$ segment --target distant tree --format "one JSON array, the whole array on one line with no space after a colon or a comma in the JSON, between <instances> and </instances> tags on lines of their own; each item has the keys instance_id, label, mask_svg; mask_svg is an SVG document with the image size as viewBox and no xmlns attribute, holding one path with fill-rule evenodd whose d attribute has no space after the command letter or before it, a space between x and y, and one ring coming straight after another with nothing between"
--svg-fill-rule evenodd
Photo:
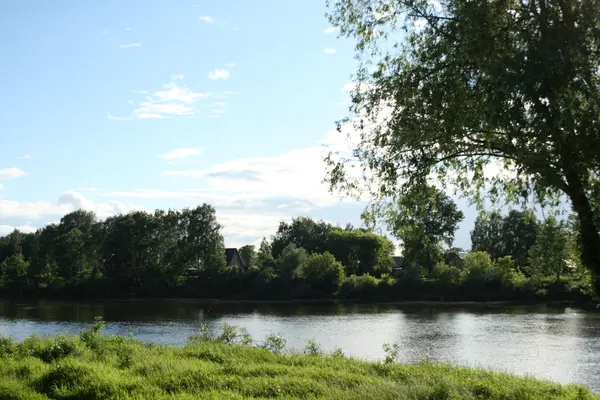
<instances>
[{"instance_id":1,"label":"distant tree","mask_svg":"<svg viewBox=\"0 0 600 400\"><path fill-rule=\"evenodd\" d=\"M307 260L308 254L306 250L300 247L298 247L293 243L289 243L283 250L280 256L276 261L276 272L286 286L291 280L296 269Z\"/></svg>"},{"instance_id":2,"label":"distant tree","mask_svg":"<svg viewBox=\"0 0 600 400\"><path fill-rule=\"evenodd\" d=\"M272 253L271 243L264 237L263 237L260 244L256 259L259 269L263 270L270 268L274 268L274 259Z\"/></svg>"},{"instance_id":3,"label":"distant tree","mask_svg":"<svg viewBox=\"0 0 600 400\"><path fill-rule=\"evenodd\" d=\"M240 247L239 252L242 259L247 268L251 268L256 267L256 263L257 255L254 245L247 245Z\"/></svg>"},{"instance_id":4,"label":"distant tree","mask_svg":"<svg viewBox=\"0 0 600 400\"><path fill-rule=\"evenodd\" d=\"M0 281L5 287L13 289L23 289L26 285L29 266L28 262L24 260L22 254L14 254L0 263Z\"/></svg>"},{"instance_id":5,"label":"distant tree","mask_svg":"<svg viewBox=\"0 0 600 400\"><path fill-rule=\"evenodd\" d=\"M527 266L530 249L535 243L539 228L539 223L532 210L512 210L503 218L502 231L502 244L505 255L510 255L514 259L518 266L523 267Z\"/></svg>"},{"instance_id":6,"label":"distant tree","mask_svg":"<svg viewBox=\"0 0 600 400\"><path fill-rule=\"evenodd\" d=\"M564 222L559 220L554 216L549 216L541 225L537 236L536 241L529 251L529 270L532 275L543 276L555 276L557 280L568 271L569 247L569 233Z\"/></svg>"},{"instance_id":7,"label":"distant tree","mask_svg":"<svg viewBox=\"0 0 600 400\"><path fill-rule=\"evenodd\" d=\"M500 213L495 211L496 212L486 213L484 212L480 213L475 221L474 227L471 233L471 251L483 251L488 253L493 260L495 260L506 255L506 251L503 239L503 218Z\"/></svg>"},{"instance_id":8,"label":"distant tree","mask_svg":"<svg viewBox=\"0 0 600 400\"><path fill-rule=\"evenodd\" d=\"M442 191L430 185L415 187L393 203L388 203L382 207L381 203L373 205L363 213L363 220L369 225L373 226L379 216L383 218L388 230L403 243L403 253L406 260L417 268L424 268L428 273L441 260L442 252L441 245L451 246L459 223L463 220L464 215L457 207L453 200Z\"/></svg>"},{"instance_id":9,"label":"distant tree","mask_svg":"<svg viewBox=\"0 0 600 400\"><path fill-rule=\"evenodd\" d=\"M285 247L292 243L299 247L303 248L310 253L315 252L324 252L325 243L328 233L333 227L329 224L323 221L315 221L310 218L304 217L293 218L292 223L281 222L276 233L273 237L272 244L272 253L274 258L278 258Z\"/></svg>"},{"instance_id":10,"label":"distant tree","mask_svg":"<svg viewBox=\"0 0 600 400\"><path fill-rule=\"evenodd\" d=\"M347 229L334 228L328 233L325 249L334 255L336 259L343 264L347 275L355 274L358 275L367 273L378 276L382 274L391 272L393 261L391 257L394 251L394 244L388 239L380 235L367 231L352 229Z\"/></svg>"},{"instance_id":11,"label":"distant tree","mask_svg":"<svg viewBox=\"0 0 600 400\"><path fill-rule=\"evenodd\" d=\"M341 263L339 263L331 253L326 252L322 254L313 253L300 265L295 274L296 279L300 280L310 286L311 292L315 295L330 295L335 293L341 286L345 278L344 269Z\"/></svg>"}]
</instances>

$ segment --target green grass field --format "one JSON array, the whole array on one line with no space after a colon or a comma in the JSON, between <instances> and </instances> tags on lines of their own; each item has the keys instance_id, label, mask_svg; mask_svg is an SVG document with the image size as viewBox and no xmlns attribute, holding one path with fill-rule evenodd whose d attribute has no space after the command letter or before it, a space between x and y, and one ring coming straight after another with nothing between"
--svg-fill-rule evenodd
<instances>
[{"instance_id":1,"label":"green grass field","mask_svg":"<svg viewBox=\"0 0 600 400\"><path fill-rule=\"evenodd\" d=\"M339 352L323 355L315 343L308 343L305 354L281 352L285 341L273 335L263 344L249 345L251 338L232 327L227 327L219 337L211 336L204 332L193 338L184 348L146 344L131 338L100 335L101 323L77 336L60 336L53 338L32 337L19 344L7 339L0 339L0 399L259 399L270 398L293 399L521 399L590 399L599 398L583 387L567 386L499 373L423 362L411 366L394 363L394 347L388 348L388 358L380 362L369 362L346 358Z\"/></svg>"}]
</instances>

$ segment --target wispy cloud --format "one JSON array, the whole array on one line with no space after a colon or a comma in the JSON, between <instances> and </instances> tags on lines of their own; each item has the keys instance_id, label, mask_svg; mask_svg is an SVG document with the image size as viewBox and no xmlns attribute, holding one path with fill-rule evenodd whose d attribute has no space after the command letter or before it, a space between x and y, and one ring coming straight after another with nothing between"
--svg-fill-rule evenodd
<instances>
[{"instance_id":1,"label":"wispy cloud","mask_svg":"<svg viewBox=\"0 0 600 400\"><path fill-rule=\"evenodd\" d=\"M135 42L137 43L132 43L122 44L119 46L121 49L125 49L136 48L143 46L141 45L143 44Z\"/></svg>"},{"instance_id":2,"label":"wispy cloud","mask_svg":"<svg viewBox=\"0 0 600 400\"><path fill-rule=\"evenodd\" d=\"M176 160L181 160L187 158L199 156L203 153L200 148L178 148L165 153L160 156L163 160L169 161Z\"/></svg>"},{"instance_id":3,"label":"wispy cloud","mask_svg":"<svg viewBox=\"0 0 600 400\"><path fill-rule=\"evenodd\" d=\"M336 53L336 50L331 48L326 48L325 47L324 52L328 54L332 54Z\"/></svg>"},{"instance_id":4,"label":"wispy cloud","mask_svg":"<svg viewBox=\"0 0 600 400\"><path fill-rule=\"evenodd\" d=\"M339 27L329 27L324 30L325 33L331 33L339 31Z\"/></svg>"},{"instance_id":5,"label":"wispy cloud","mask_svg":"<svg viewBox=\"0 0 600 400\"><path fill-rule=\"evenodd\" d=\"M0 179L12 179L21 177L25 175L24 171L18 168L12 167L13 168L8 168L0 169Z\"/></svg>"},{"instance_id":6,"label":"wispy cloud","mask_svg":"<svg viewBox=\"0 0 600 400\"><path fill-rule=\"evenodd\" d=\"M209 79L214 80L223 79L227 79L231 76L230 75L229 71L226 69L215 69L213 72L209 73Z\"/></svg>"},{"instance_id":7,"label":"wispy cloud","mask_svg":"<svg viewBox=\"0 0 600 400\"><path fill-rule=\"evenodd\" d=\"M133 29L129 28L125 28L125 32L133 32Z\"/></svg>"},{"instance_id":8,"label":"wispy cloud","mask_svg":"<svg viewBox=\"0 0 600 400\"><path fill-rule=\"evenodd\" d=\"M28 160L32 158L31 155L27 154L26 154L21 158L27 160Z\"/></svg>"},{"instance_id":9,"label":"wispy cloud","mask_svg":"<svg viewBox=\"0 0 600 400\"><path fill-rule=\"evenodd\" d=\"M157 91L147 96L140 102L138 108L132 113L140 119L157 119L176 116L188 116L193 115L196 104L198 100L209 97L211 93L203 93L194 91L188 87L175 83L184 77L181 75L174 75L170 83L163 85L163 90Z\"/></svg>"},{"instance_id":10,"label":"wispy cloud","mask_svg":"<svg viewBox=\"0 0 600 400\"><path fill-rule=\"evenodd\" d=\"M199 19L204 22L210 24L216 23L216 24L221 26L227 29L235 32L239 31L239 28L231 25L227 22L226 21L218 20L210 16L200 16Z\"/></svg>"}]
</instances>

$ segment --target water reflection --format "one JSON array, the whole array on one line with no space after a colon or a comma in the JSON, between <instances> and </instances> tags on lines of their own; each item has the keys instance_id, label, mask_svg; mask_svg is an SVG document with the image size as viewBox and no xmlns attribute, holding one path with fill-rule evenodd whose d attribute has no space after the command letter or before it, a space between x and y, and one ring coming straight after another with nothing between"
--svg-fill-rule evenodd
<instances>
[{"instance_id":1,"label":"water reflection","mask_svg":"<svg viewBox=\"0 0 600 400\"><path fill-rule=\"evenodd\" d=\"M410 304L398 305L374 305L319 303L299 305L286 304L208 303L193 301L147 301L79 303L41 301L37 302L16 302L0 301L0 333L20 340L32 334L56 334L62 332L77 332L89 325L95 316L101 316L108 322L106 330L112 334L133 334L141 340L180 345L204 322L216 332L225 323L246 327L257 341L272 333L282 334L293 348L303 348L308 339L316 339L326 351L341 348L348 355L369 359L384 358L383 343L399 343L401 360L411 363L425 357L435 361L485 367L521 374L526 374L561 382L579 382L600 392L600 314L566 307L438 306Z\"/></svg>"}]
</instances>

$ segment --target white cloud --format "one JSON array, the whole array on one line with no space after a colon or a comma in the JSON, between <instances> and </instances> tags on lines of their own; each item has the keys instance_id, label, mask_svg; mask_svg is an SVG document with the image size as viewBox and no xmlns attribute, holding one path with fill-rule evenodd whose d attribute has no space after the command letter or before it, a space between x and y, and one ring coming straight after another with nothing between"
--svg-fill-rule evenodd
<instances>
[{"instance_id":1,"label":"white cloud","mask_svg":"<svg viewBox=\"0 0 600 400\"><path fill-rule=\"evenodd\" d=\"M83 209L95 212L98 217L102 219L114 215L144 208L143 206L127 204L114 200L100 203L96 203L87 198L81 193L74 191L66 191L61 194L56 202L41 201L29 202L23 202L11 200L0 199L0 218L22 218L31 221L52 219L59 218L68 213L79 209Z\"/></svg>"},{"instance_id":2,"label":"white cloud","mask_svg":"<svg viewBox=\"0 0 600 400\"><path fill-rule=\"evenodd\" d=\"M230 75L229 71L226 69L215 69L215 71L211 72L209 75L209 79L213 80L222 79L227 79L231 76Z\"/></svg>"},{"instance_id":3,"label":"white cloud","mask_svg":"<svg viewBox=\"0 0 600 400\"><path fill-rule=\"evenodd\" d=\"M163 154L161 157L162 159L167 161L172 160L178 160L190 157L199 156L202 154L201 149L197 148L178 148Z\"/></svg>"},{"instance_id":4,"label":"white cloud","mask_svg":"<svg viewBox=\"0 0 600 400\"><path fill-rule=\"evenodd\" d=\"M201 20L207 23L212 23L216 20L215 19L209 16L201 16L200 19Z\"/></svg>"},{"instance_id":5,"label":"white cloud","mask_svg":"<svg viewBox=\"0 0 600 400\"><path fill-rule=\"evenodd\" d=\"M155 113L141 113L138 115L139 119L162 119L163 117L162 115Z\"/></svg>"},{"instance_id":6,"label":"white cloud","mask_svg":"<svg viewBox=\"0 0 600 400\"><path fill-rule=\"evenodd\" d=\"M119 46L121 49L125 49L136 48L143 46L141 45L143 44L135 42L137 43L132 43L122 44Z\"/></svg>"},{"instance_id":7,"label":"white cloud","mask_svg":"<svg viewBox=\"0 0 600 400\"><path fill-rule=\"evenodd\" d=\"M31 159L31 156L28 154L25 155L21 158L26 159Z\"/></svg>"},{"instance_id":8,"label":"white cloud","mask_svg":"<svg viewBox=\"0 0 600 400\"><path fill-rule=\"evenodd\" d=\"M157 119L178 116L189 116L194 114L196 103L200 100L209 97L210 93L195 92L191 88L175 83L183 78L183 75L173 75L170 83L163 85L163 89L146 96L139 104L137 109L134 110L133 115L140 119Z\"/></svg>"},{"instance_id":9,"label":"white cloud","mask_svg":"<svg viewBox=\"0 0 600 400\"><path fill-rule=\"evenodd\" d=\"M129 28L125 28L125 32L133 32L133 29Z\"/></svg>"},{"instance_id":10,"label":"white cloud","mask_svg":"<svg viewBox=\"0 0 600 400\"><path fill-rule=\"evenodd\" d=\"M331 33L339 31L339 27L329 27L324 30L325 33Z\"/></svg>"},{"instance_id":11,"label":"white cloud","mask_svg":"<svg viewBox=\"0 0 600 400\"><path fill-rule=\"evenodd\" d=\"M3 184L0 184L0 192L1 192L3 188Z\"/></svg>"},{"instance_id":12,"label":"white cloud","mask_svg":"<svg viewBox=\"0 0 600 400\"><path fill-rule=\"evenodd\" d=\"M0 225L0 236L4 236L9 234L15 230L16 229L24 233L32 233L36 231L38 229L34 227L29 225L12 226L8 225Z\"/></svg>"},{"instance_id":13,"label":"white cloud","mask_svg":"<svg viewBox=\"0 0 600 400\"><path fill-rule=\"evenodd\" d=\"M227 62L226 67L230 68L234 68L235 67L235 63L228 63Z\"/></svg>"},{"instance_id":14,"label":"white cloud","mask_svg":"<svg viewBox=\"0 0 600 400\"><path fill-rule=\"evenodd\" d=\"M0 169L0 179L12 179L21 177L25 175L24 171L18 168L12 167L13 168L8 168Z\"/></svg>"},{"instance_id":15,"label":"white cloud","mask_svg":"<svg viewBox=\"0 0 600 400\"><path fill-rule=\"evenodd\" d=\"M332 54L336 53L336 50L331 48L325 48L324 52L328 54Z\"/></svg>"}]
</instances>

